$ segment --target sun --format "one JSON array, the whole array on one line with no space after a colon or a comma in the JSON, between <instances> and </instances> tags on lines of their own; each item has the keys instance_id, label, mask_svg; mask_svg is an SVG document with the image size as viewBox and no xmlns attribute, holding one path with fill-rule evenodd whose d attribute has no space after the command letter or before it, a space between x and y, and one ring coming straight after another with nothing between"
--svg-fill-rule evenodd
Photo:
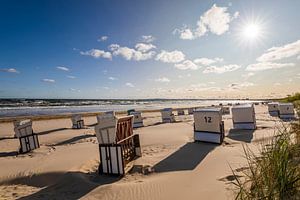
<instances>
[{"instance_id":1,"label":"sun","mask_svg":"<svg viewBox=\"0 0 300 200\"><path fill-rule=\"evenodd\" d=\"M243 32L243 36L247 39L252 40L257 39L260 35L261 34L260 30L260 26L258 24L252 23L250 24L248 24L244 27Z\"/></svg>"}]
</instances>

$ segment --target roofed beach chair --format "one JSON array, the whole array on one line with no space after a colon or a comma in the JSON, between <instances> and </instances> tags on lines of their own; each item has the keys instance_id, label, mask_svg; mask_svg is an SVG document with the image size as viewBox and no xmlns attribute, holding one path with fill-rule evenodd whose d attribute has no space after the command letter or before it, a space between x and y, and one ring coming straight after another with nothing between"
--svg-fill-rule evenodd
<instances>
[{"instance_id":1,"label":"roofed beach chair","mask_svg":"<svg viewBox=\"0 0 300 200\"><path fill-rule=\"evenodd\" d=\"M223 116L224 115L230 114L230 107L228 106L222 106L221 108Z\"/></svg>"},{"instance_id":2,"label":"roofed beach chair","mask_svg":"<svg viewBox=\"0 0 300 200\"><path fill-rule=\"evenodd\" d=\"M234 129L242 129L251 130L256 129L256 123L255 110L253 104L243 104L239 105L236 105L232 107L232 115L233 125Z\"/></svg>"},{"instance_id":3,"label":"roofed beach chair","mask_svg":"<svg viewBox=\"0 0 300 200\"><path fill-rule=\"evenodd\" d=\"M71 119L72 123L72 128L77 129L85 128L84 127L84 123L83 119L82 119L80 114L74 114L76 115L72 115Z\"/></svg>"},{"instance_id":4,"label":"roofed beach chair","mask_svg":"<svg viewBox=\"0 0 300 200\"><path fill-rule=\"evenodd\" d=\"M279 116L281 119L285 119L290 120L288 119L293 119L295 118L294 105L291 103L279 103Z\"/></svg>"},{"instance_id":5,"label":"roofed beach chair","mask_svg":"<svg viewBox=\"0 0 300 200\"><path fill-rule=\"evenodd\" d=\"M40 147L38 137L38 135L33 132L32 125L32 121L30 120L27 120L23 121L18 121L14 122L14 127L15 137L19 138L20 146L19 152L22 153L26 153L30 151Z\"/></svg>"},{"instance_id":6,"label":"roofed beach chair","mask_svg":"<svg viewBox=\"0 0 300 200\"><path fill-rule=\"evenodd\" d=\"M140 111L135 111L134 109L132 110L127 110L129 111L128 114L128 115L132 115L134 116L133 121L133 128L137 128L145 126L143 124L143 119Z\"/></svg>"},{"instance_id":7,"label":"roofed beach chair","mask_svg":"<svg viewBox=\"0 0 300 200\"><path fill-rule=\"evenodd\" d=\"M271 116L279 116L279 103L277 102L271 102L269 103L268 104L268 111Z\"/></svg>"},{"instance_id":8,"label":"roofed beach chair","mask_svg":"<svg viewBox=\"0 0 300 200\"><path fill-rule=\"evenodd\" d=\"M106 112L102 113L104 114L100 114L96 116L97 118L97 123L99 124L101 120L103 115L107 116L105 117L111 116L112 117L116 116L114 111L108 111Z\"/></svg>"},{"instance_id":9,"label":"roofed beach chair","mask_svg":"<svg viewBox=\"0 0 300 200\"><path fill-rule=\"evenodd\" d=\"M106 113L101 116L98 123L95 127L96 134L99 145L100 162L99 169L99 174L119 175L123 176L127 172L126 167L128 168L127 164L129 163L137 157L141 155L141 151L139 138L139 134L133 134L133 117L132 115L124 117L118 118L111 114Z\"/></svg>"},{"instance_id":10,"label":"roofed beach chair","mask_svg":"<svg viewBox=\"0 0 300 200\"><path fill-rule=\"evenodd\" d=\"M165 109L161 110L162 122L165 123L171 123L175 121L175 118L173 113L172 112L172 108L163 108Z\"/></svg>"},{"instance_id":11,"label":"roofed beach chair","mask_svg":"<svg viewBox=\"0 0 300 200\"><path fill-rule=\"evenodd\" d=\"M194 108L188 108L188 115L192 115L194 111Z\"/></svg>"},{"instance_id":12,"label":"roofed beach chair","mask_svg":"<svg viewBox=\"0 0 300 200\"><path fill-rule=\"evenodd\" d=\"M178 109L177 110L177 114L178 116L183 115L185 115L184 109L180 108Z\"/></svg>"},{"instance_id":13,"label":"roofed beach chair","mask_svg":"<svg viewBox=\"0 0 300 200\"><path fill-rule=\"evenodd\" d=\"M224 127L224 123L222 120L222 113L221 108L202 108L200 109L196 109L194 112L194 139L195 141L199 141L215 143L220 144L223 142L225 135Z\"/></svg>"}]
</instances>

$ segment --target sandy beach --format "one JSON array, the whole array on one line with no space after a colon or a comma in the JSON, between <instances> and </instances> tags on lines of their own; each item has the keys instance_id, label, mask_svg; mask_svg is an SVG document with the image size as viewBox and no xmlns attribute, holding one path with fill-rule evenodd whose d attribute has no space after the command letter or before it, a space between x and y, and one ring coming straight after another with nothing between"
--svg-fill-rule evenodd
<instances>
[{"instance_id":1,"label":"sandy beach","mask_svg":"<svg viewBox=\"0 0 300 200\"><path fill-rule=\"evenodd\" d=\"M243 157L243 145L247 145L254 151L258 150L260 142L271 137L274 133L274 128L282 123L276 118L270 117L267 111L267 107L259 104L255 109L258 129L254 131L238 130L232 130L232 115L224 115L223 119L225 123L225 140L222 145L198 142L193 141L193 115L176 116L176 123L161 123L161 116L159 112L151 112L143 113L145 127L134 129L134 133L139 133L142 150L142 156L133 162L133 169L123 178L111 177L98 174L99 156L98 146L93 126L96 122L96 116L84 117L86 128L77 130L71 129L71 119L56 119L33 121L33 131L38 134L41 147L29 153L22 155L18 155L17 150L20 142L13 137L13 126L11 122L0 123L0 199L131 199L174 199L234 199L232 170L241 176L246 168L246 161ZM146 173L142 173L146 169Z\"/></svg>"}]
</instances>

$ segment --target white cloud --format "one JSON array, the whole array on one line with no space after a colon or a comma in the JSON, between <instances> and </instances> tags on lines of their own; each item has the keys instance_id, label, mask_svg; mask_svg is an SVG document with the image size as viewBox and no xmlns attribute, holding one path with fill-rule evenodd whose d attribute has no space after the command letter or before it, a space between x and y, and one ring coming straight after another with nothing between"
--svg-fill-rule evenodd
<instances>
[{"instance_id":1,"label":"white cloud","mask_svg":"<svg viewBox=\"0 0 300 200\"><path fill-rule=\"evenodd\" d=\"M267 50L268 51L259 57L257 59L258 62L272 62L278 60L295 56L300 56L300 40L297 41L292 43L290 43L280 47L273 47Z\"/></svg>"},{"instance_id":2,"label":"white cloud","mask_svg":"<svg viewBox=\"0 0 300 200\"><path fill-rule=\"evenodd\" d=\"M282 84L278 82L273 84L275 85L273 86L280 86Z\"/></svg>"},{"instance_id":3,"label":"white cloud","mask_svg":"<svg viewBox=\"0 0 300 200\"><path fill-rule=\"evenodd\" d=\"M177 63L183 61L185 59L185 55L181 51L175 50L170 52L163 50L162 49L161 53L160 53L156 56L155 60L158 60L165 63Z\"/></svg>"},{"instance_id":4,"label":"white cloud","mask_svg":"<svg viewBox=\"0 0 300 200\"><path fill-rule=\"evenodd\" d=\"M171 82L169 81L171 80L166 77L162 77L154 80L157 82L162 82L166 83Z\"/></svg>"},{"instance_id":5,"label":"white cloud","mask_svg":"<svg viewBox=\"0 0 300 200\"><path fill-rule=\"evenodd\" d=\"M69 71L69 68L62 66L57 66L59 67L55 67L58 69L64 71Z\"/></svg>"},{"instance_id":6,"label":"white cloud","mask_svg":"<svg viewBox=\"0 0 300 200\"><path fill-rule=\"evenodd\" d=\"M222 62L223 60L223 58L219 58L217 57L213 59L205 58L200 58L194 59L194 60L193 62L197 64L205 65L207 65L205 66L210 65L217 62Z\"/></svg>"},{"instance_id":7,"label":"white cloud","mask_svg":"<svg viewBox=\"0 0 300 200\"><path fill-rule=\"evenodd\" d=\"M232 64L230 65L225 65L220 67L212 66L207 67L203 72L204 73L217 73L219 74L227 72L234 71L242 67L240 65Z\"/></svg>"},{"instance_id":8,"label":"white cloud","mask_svg":"<svg viewBox=\"0 0 300 200\"><path fill-rule=\"evenodd\" d=\"M152 49L155 49L156 47L155 45L148 43L137 43L135 46L136 50L144 53Z\"/></svg>"},{"instance_id":9,"label":"white cloud","mask_svg":"<svg viewBox=\"0 0 300 200\"><path fill-rule=\"evenodd\" d=\"M151 35L143 35L142 37L142 41L148 43L150 43L154 41L155 39L156 38Z\"/></svg>"},{"instance_id":10,"label":"white cloud","mask_svg":"<svg viewBox=\"0 0 300 200\"><path fill-rule=\"evenodd\" d=\"M75 76L67 75L66 77L70 79L75 79L76 77Z\"/></svg>"},{"instance_id":11,"label":"white cloud","mask_svg":"<svg viewBox=\"0 0 300 200\"><path fill-rule=\"evenodd\" d=\"M239 12L235 12L232 17L229 12L227 7L219 7L215 4L201 16L197 23L197 28L194 30L189 29L191 28L186 28L186 26L181 29L175 29L174 33L179 33L181 39L186 39L191 40L202 36L209 31L214 34L219 35L223 34L229 30L229 25L231 21L239 16Z\"/></svg>"},{"instance_id":12,"label":"white cloud","mask_svg":"<svg viewBox=\"0 0 300 200\"><path fill-rule=\"evenodd\" d=\"M200 67L196 65L196 64L189 60L186 60L181 63L178 63L174 65L176 68L183 70L192 69L190 70L195 70L200 68Z\"/></svg>"},{"instance_id":13,"label":"white cloud","mask_svg":"<svg viewBox=\"0 0 300 200\"><path fill-rule=\"evenodd\" d=\"M44 82L51 83L55 83L55 80L54 79L50 79L46 78L41 80Z\"/></svg>"},{"instance_id":14,"label":"white cloud","mask_svg":"<svg viewBox=\"0 0 300 200\"><path fill-rule=\"evenodd\" d=\"M248 72L250 73L244 74L241 76L246 79L250 78L250 77L255 75L256 74L252 72Z\"/></svg>"},{"instance_id":15,"label":"white cloud","mask_svg":"<svg viewBox=\"0 0 300 200\"><path fill-rule=\"evenodd\" d=\"M82 92L78 89L70 88L70 91L75 92Z\"/></svg>"},{"instance_id":16,"label":"white cloud","mask_svg":"<svg viewBox=\"0 0 300 200\"><path fill-rule=\"evenodd\" d=\"M119 80L115 77L110 77L107 79L114 81L115 80Z\"/></svg>"},{"instance_id":17,"label":"white cloud","mask_svg":"<svg viewBox=\"0 0 300 200\"><path fill-rule=\"evenodd\" d=\"M241 83L232 83L228 85L228 89L231 90L238 90L242 88L250 87L255 85L254 83L250 82L243 82Z\"/></svg>"},{"instance_id":18,"label":"white cloud","mask_svg":"<svg viewBox=\"0 0 300 200\"><path fill-rule=\"evenodd\" d=\"M125 85L125 86L130 87L136 87L131 83L127 82Z\"/></svg>"},{"instance_id":19,"label":"white cloud","mask_svg":"<svg viewBox=\"0 0 300 200\"><path fill-rule=\"evenodd\" d=\"M82 50L80 53L82 55L91 56L95 58L100 58L100 57L108 59L110 59L111 61L112 57L112 56L110 52L106 52L102 50L96 49L91 49L91 50L83 52Z\"/></svg>"},{"instance_id":20,"label":"white cloud","mask_svg":"<svg viewBox=\"0 0 300 200\"><path fill-rule=\"evenodd\" d=\"M286 67L290 67L296 65L293 63L275 63L268 62L264 63L261 63L251 64L247 66L246 70L249 71L259 71L272 69L276 69Z\"/></svg>"},{"instance_id":21,"label":"white cloud","mask_svg":"<svg viewBox=\"0 0 300 200\"><path fill-rule=\"evenodd\" d=\"M7 68L9 69L3 68L5 69L0 69L0 71L10 73L19 73L19 71L15 70L17 69L11 68Z\"/></svg>"},{"instance_id":22,"label":"white cloud","mask_svg":"<svg viewBox=\"0 0 300 200\"><path fill-rule=\"evenodd\" d=\"M109 87L103 86L105 87L101 87L104 88L102 89L109 90Z\"/></svg>"},{"instance_id":23,"label":"white cloud","mask_svg":"<svg viewBox=\"0 0 300 200\"><path fill-rule=\"evenodd\" d=\"M101 42L102 41L106 41L108 38L108 36L101 36L97 41Z\"/></svg>"},{"instance_id":24,"label":"white cloud","mask_svg":"<svg viewBox=\"0 0 300 200\"><path fill-rule=\"evenodd\" d=\"M133 60L138 61L151 59L156 53L157 52L153 51L143 52L138 50L126 47L121 47L121 46L117 44L113 44L109 46L109 47L112 52L114 56L121 56L127 60ZM146 47L146 45L144 45L143 47L137 46L141 48L147 48ZM146 50L144 49L143 49L143 51ZM148 48L150 47L148 46L147 46Z\"/></svg>"}]
</instances>

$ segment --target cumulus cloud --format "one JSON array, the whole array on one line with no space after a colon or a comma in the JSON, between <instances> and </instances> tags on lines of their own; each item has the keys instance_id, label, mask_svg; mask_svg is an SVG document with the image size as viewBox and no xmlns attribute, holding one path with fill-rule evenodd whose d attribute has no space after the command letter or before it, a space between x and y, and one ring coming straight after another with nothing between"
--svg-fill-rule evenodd
<instances>
[{"instance_id":1,"label":"cumulus cloud","mask_svg":"<svg viewBox=\"0 0 300 200\"><path fill-rule=\"evenodd\" d=\"M65 76L70 79L75 79L77 77L70 75Z\"/></svg>"},{"instance_id":2,"label":"cumulus cloud","mask_svg":"<svg viewBox=\"0 0 300 200\"><path fill-rule=\"evenodd\" d=\"M286 67L296 66L295 65L294 63L280 63L264 62L266 63L261 63L251 64L246 67L246 70L249 71L261 71L265 70L276 69Z\"/></svg>"},{"instance_id":3,"label":"cumulus cloud","mask_svg":"<svg viewBox=\"0 0 300 200\"><path fill-rule=\"evenodd\" d=\"M106 41L108 38L108 36L102 36L96 41L103 42L101 41Z\"/></svg>"},{"instance_id":4,"label":"cumulus cloud","mask_svg":"<svg viewBox=\"0 0 300 200\"><path fill-rule=\"evenodd\" d=\"M186 27L186 26L181 29L175 29L174 33L178 33L181 39L186 39L191 40L200 37L204 35L208 32L210 32L217 35L221 35L228 31L229 29L229 25L231 21L239 16L239 13L237 12L234 13L232 17L228 11L228 7L218 7L215 3L213 6L202 15L201 14L200 18L197 23L197 28L193 30L189 28Z\"/></svg>"},{"instance_id":5,"label":"cumulus cloud","mask_svg":"<svg viewBox=\"0 0 300 200\"><path fill-rule=\"evenodd\" d=\"M241 76L246 79L250 78L250 77L255 75L256 74L252 72L248 72L250 73L244 74Z\"/></svg>"},{"instance_id":6,"label":"cumulus cloud","mask_svg":"<svg viewBox=\"0 0 300 200\"><path fill-rule=\"evenodd\" d=\"M155 45L148 43L137 43L135 46L136 50L144 53L152 49L155 49L156 47Z\"/></svg>"},{"instance_id":7,"label":"cumulus cloud","mask_svg":"<svg viewBox=\"0 0 300 200\"><path fill-rule=\"evenodd\" d=\"M135 87L132 83L128 82L125 84L125 86L130 87Z\"/></svg>"},{"instance_id":8,"label":"cumulus cloud","mask_svg":"<svg viewBox=\"0 0 300 200\"><path fill-rule=\"evenodd\" d=\"M295 56L300 56L300 40L298 40L298 41L284 45L284 46L277 47L273 47L267 50L268 51L259 57L257 59L258 62L271 62Z\"/></svg>"},{"instance_id":9,"label":"cumulus cloud","mask_svg":"<svg viewBox=\"0 0 300 200\"><path fill-rule=\"evenodd\" d=\"M156 38L151 35L143 35L142 37L142 41L148 43L150 43L154 41L155 39Z\"/></svg>"},{"instance_id":10,"label":"cumulus cloud","mask_svg":"<svg viewBox=\"0 0 300 200\"><path fill-rule=\"evenodd\" d=\"M171 80L166 77L162 77L154 80L157 82L162 82L166 83L171 82L169 81Z\"/></svg>"},{"instance_id":11,"label":"cumulus cloud","mask_svg":"<svg viewBox=\"0 0 300 200\"><path fill-rule=\"evenodd\" d=\"M232 83L228 85L228 89L231 90L237 90L248 87L254 86L255 84L251 82L244 82L240 83Z\"/></svg>"},{"instance_id":12,"label":"cumulus cloud","mask_svg":"<svg viewBox=\"0 0 300 200\"><path fill-rule=\"evenodd\" d=\"M4 69L0 69L1 72L14 73L18 73L20 72L13 68L2 68Z\"/></svg>"},{"instance_id":13,"label":"cumulus cloud","mask_svg":"<svg viewBox=\"0 0 300 200\"><path fill-rule=\"evenodd\" d=\"M82 55L91 56L95 58L101 58L101 57L103 58L110 59L111 61L112 57L112 56L110 52L107 52L103 50L95 49L90 49L92 50L85 51L81 51L80 54Z\"/></svg>"},{"instance_id":14,"label":"cumulus cloud","mask_svg":"<svg viewBox=\"0 0 300 200\"><path fill-rule=\"evenodd\" d=\"M180 51L176 50L168 52L168 51L163 50L156 56L155 60L156 60L166 63L177 63L183 61L185 58L185 54Z\"/></svg>"},{"instance_id":15,"label":"cumulus cloud","mask_svg":"<svg viewBox=\"0 0 300 200\"><path fill-rule=\"evenodd\" d=\"M69 68L68 67L60 66L55 67L59 70L65 71L69 71Z\"/></svg>"},{"instance_id":16,"label":"cumulus cloud","mask_svg":"<svg viewBox=\"0 0 300 200\"><path fill-rule=\"evenodd\" d=\"M193 62L197 64L206 65L204 66L210 65L214 63L221 62L223 61L223 58L219 58L217 57L213 59L205 58L200 58L194 59L194 60Z\"/></svg>"},{"instance_id":17,"label":"cumulus cloud","mask_svg":"<svg viewBox=\"0 0 300 200\"><path fill-rule=\"evenodd\" d=\"M41 80L44 82L49 83L55 83L55 80L54 79L50 79L46 78Z\"/></svg>"},{"instance_id":18,"label":"cumulus cloud","mask_svg":"<svg viewBox=\"0 0 300 200\"><path fill-rule=\"evenodd\" d=\"M206 68L203 72L204 73L217 73L219 74L227 72L234 71L242 67L240 65L232 64L230 65L225 65L220 67L214 66L210 66Z\"/></svg>"},{"instance_id":19,"label":"cumulus cloud","mask_svg":"<svg viewBox=\"0 0 300 200\"><path fill-rule=\"evenodd\" d=\"M200 68L200 67L196 65L196 64L189 60L186 60L181 63L176 63L174 66L179 69L184 70L189 70L187 69L195 70L199 68Z\"/></svg>"},{"instance_id":20,"label":"cumulus cloud","mask_svg":"<svg viewBox=\"0 0 300 200\"><path fill-rule=\"evenodd\" d=\"M140 45L143 43L140 43L136 46L141 49L140 50L127 47L121 47L121 46L117 44L113 44L109 46L109 47L112 52L114 56L121 56L127 60L133 60L138 61L151 59L156 53L155 51L149 51L150 49L155 48L155 46L150 44L146 44ZM148 49L148 50L145 49L149 48Z\"/></svg>"}]
</instances>

